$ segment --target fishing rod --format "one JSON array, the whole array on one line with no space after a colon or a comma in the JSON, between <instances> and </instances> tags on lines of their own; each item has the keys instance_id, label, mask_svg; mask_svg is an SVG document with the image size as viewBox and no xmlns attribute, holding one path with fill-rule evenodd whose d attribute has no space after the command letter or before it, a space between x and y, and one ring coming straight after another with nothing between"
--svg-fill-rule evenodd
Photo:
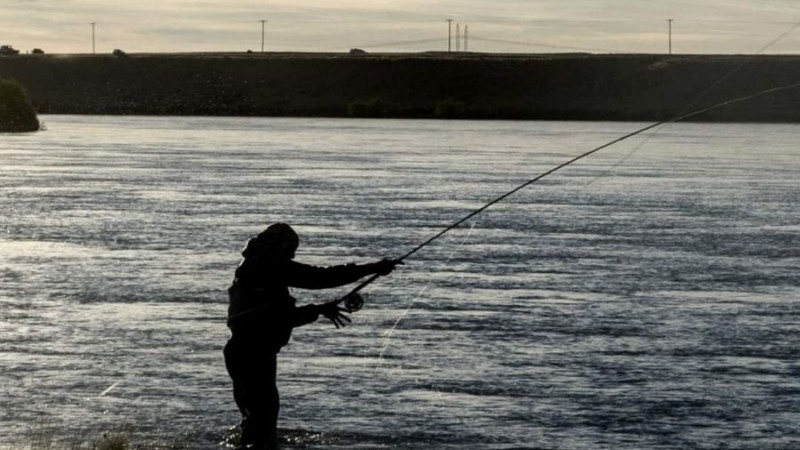
<instances>
[{"instance_id":1,"label":"fishing rod","mask_svg":"<svg viewBox=\"0 0 800 450\"><path fill-rule=\"evenodd\" d=\"M792 84L771 88L747 95L718 103L714 105L676 116L672 118L657 122L629 133L590 150L552 168L504 193L450 225L395 260L399 263L410 257L445 234L472 218L519 191L560 170L580 160L623 141L664 125L680 121L733 104L747 101L759 97L800 87L800 82ZM375 274L358 285L340 299L334 301L334 305L343 303L348 312L358 312L363 306L364 300L358 293L383 275Z\"/></svg>"}]
</instances>

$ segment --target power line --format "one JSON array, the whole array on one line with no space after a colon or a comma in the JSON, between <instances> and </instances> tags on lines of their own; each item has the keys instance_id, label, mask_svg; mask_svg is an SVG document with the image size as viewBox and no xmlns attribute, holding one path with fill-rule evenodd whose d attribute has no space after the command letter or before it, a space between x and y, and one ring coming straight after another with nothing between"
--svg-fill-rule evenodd
<instances>
[{"instance_id":1,"label":"power line","mask_svg":"<svg viewBox=\"0 0 800 450\"><path fill-rule=\"evenodd\" d=\"M588 48L554 45L537 42L530 42L514 40L501 39L485 38L476 36L472 36L472 39L479 41L490 42L495 43L528 46L541 47L555 49L582 51L587 51L609 53L616 53L613 50L597 48Z\"/></svg>"},{"instance_id":2,"label":"power line","mask_svg":"<svg viewBox=\"0 0 800 450\"><path fill-rule=\"evenodd\" d=\"M406 45L420 44L433 43L441 43L442 38L434 38L414 40L402 41L387 42L367 45L357 46L360 48L366 49L371 48L375 48L392 47Z\"/></svg>"}]
</instances>

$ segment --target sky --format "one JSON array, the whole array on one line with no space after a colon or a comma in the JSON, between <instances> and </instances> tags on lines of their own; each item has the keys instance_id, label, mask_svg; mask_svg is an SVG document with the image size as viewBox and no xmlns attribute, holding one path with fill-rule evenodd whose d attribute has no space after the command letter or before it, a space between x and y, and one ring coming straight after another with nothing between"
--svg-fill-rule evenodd
<instances>
[{"instance_id":1,"label":"sky","mask_svg":"<svg viewBox=\"0 0 800 450\"><path fill-rule=\"evenodd\" d=\"M123 0L0 0L0 42L26 52L38 47L48 53L92 53L92 25L94 21L94 46L96 53L109 53L117 48L129 52L203 52L261 50L264 19L264 51L343 52L355 47L371 52L416 52L457 50L520 53L581 52L604 53L668 53L670 40L668 19L672 19L672 53L760 54L800 54L800 22L800 0L452 0L442 1L408 0ZM462 37L466 27L468 38ZM791 29L789 34L774 40Z\"/></svg>"}]
</instances>

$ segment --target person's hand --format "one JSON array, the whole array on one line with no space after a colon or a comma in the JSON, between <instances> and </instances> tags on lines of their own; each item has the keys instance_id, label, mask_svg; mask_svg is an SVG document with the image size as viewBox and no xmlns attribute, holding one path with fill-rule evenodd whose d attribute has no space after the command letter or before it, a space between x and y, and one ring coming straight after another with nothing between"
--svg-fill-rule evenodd
<instances>
[{"instance_id":1,"label":"person's hand","mask_svg":"<svg viewBox=\"0 0 800 450\"><path fill-rule=\"evenodd\" d=\"M396 266L404 264L401 260L397 260L385 258L380 261L374 264L375 268L375 273L382 276L385 276L389 274L394 270Z\"/></svg>"},{"instance_id":2,"label":"person's hand","mask_svg":"<svg viewBox=\"0 0 800 450\"><path fill-rule=\"evenodd\" d=\"M345 327L346 325L345 321L351 324L351 319L342 313L345 312L349 312L346 309L339 306L337 301L333 301L320 305L320 314L332 321L336 328Z\"/></svg>"}]
</instances>

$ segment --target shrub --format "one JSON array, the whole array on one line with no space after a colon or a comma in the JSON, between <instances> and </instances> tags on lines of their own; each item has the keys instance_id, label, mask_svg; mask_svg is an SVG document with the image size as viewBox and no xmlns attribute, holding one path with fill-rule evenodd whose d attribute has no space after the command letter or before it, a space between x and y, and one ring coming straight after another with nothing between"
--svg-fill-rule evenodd
<instances>
[{"instance_id":1,"label":"shrub","mask_svg":"<svg viewBox=\"0 0 800 450\"><path fill-rule=\"evenodd\" d=\"M21 52L20 51L13 48L12 46L8 45L4 45L0 46L0 55L17 55Z\"/></svg>"},{"instance_id":2,"label":"shrub","mask_svg":"<svg viewBox=\"0 0 800 450\"><path fill-rule=\"evenodd\" d=\"M383 101L377 98L365 101L354 101L348 105L348 113L350 117L368 118L385 117L387 112L387 108Z\"/></svg>"},{"instance_id":3,"label":"shrub","mask_svg":"<svg viewBox=\"0 0 800 450\"><path fill-rule=\"evenodd\" d=\"M465 110L465 106L463 102L461 102L449 99L441 100L436 103L434 113L436 118L448 119L464 117Z\"/></svg>"},{"instance_id":4,"label":"shrub","mask_svg":"<svg viewBox=\"0 0 800 450\"><path fill-rule=\"evenodd\" d=\"M36 131L40 129L40 124L33 107L23 86L15 80L10 79L0 78L0 132L25 132Z\"/></svg>"}]
</instances>

